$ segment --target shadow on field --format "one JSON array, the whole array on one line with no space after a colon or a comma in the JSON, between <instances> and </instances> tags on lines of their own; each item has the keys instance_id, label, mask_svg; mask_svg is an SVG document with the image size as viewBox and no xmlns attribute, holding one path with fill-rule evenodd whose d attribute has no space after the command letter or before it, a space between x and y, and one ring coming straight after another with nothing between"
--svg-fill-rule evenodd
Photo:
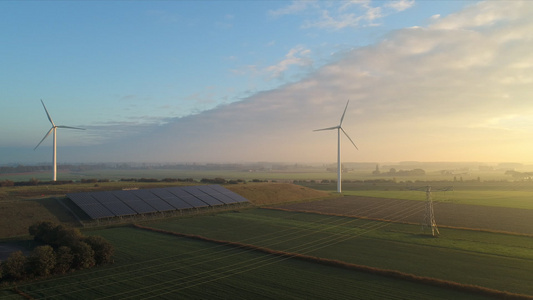
<instances>
[{"instance_id":1,"label":"shadow on field","mask_svg":"<svg viewBox=\"0 0 533 300\"><path fill-rule=\"evenodd\" d=\"M64 207L59 201L63 201L61 199L51 198L45 198L43 199L28 200L35 202L40 205L44 208L51 214L55 216L61 223L66 223L70 225L78 225L76 218L72 215L73 214Z\"/></svg>"}]
</instances>

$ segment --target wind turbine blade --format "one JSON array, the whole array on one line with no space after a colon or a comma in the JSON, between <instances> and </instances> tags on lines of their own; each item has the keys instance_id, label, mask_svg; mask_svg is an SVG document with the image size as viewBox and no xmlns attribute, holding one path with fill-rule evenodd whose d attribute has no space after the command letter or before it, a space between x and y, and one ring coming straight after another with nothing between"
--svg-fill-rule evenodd
<instances>
[{"instance_id":1,"label":"wind turbine blade","mask_svg":"<svg viewBox=\"0 0 533 300\"><path fill-rule=\"evenodd\" d=\"M326 128L314 130L312 131L317 131L332 130L340 128L338 127L340 126L337 126L333 127Z\"/></svg>"},{"instance_id":2,"label":"wind turbine blade","mask_svg":"<svg viewBox=\"0 0 533 300\"><path fill-rule=\"evenodd\" d=\"M55 126L55 125L48 111L47 110L47 109L42 99L41 98L41 102L44 108L48 118L51 123L54 128Z\"/></svg>"},{"instance_id":3,"label":"wind turbine blade","mask_svg":"<svg viewBox=\"0 0 533 300\"><path fill-rule=\"evenodd\" d=\"M74 129L81 130L85 130L84 128L80 128L76 127L64 126L60 125L55 127L60 128Z\"/></svg>"},{"instance_id":4,"label":"wind turbine blade","mask_svg":"<svg viewBox=\"0 0 533 300\"><path fill-rule=\"evenodd\" d=\"M350 137L344 130L341 126L340 128L346 136L351 142L358 151L358 148Z\"/></svg>"},{"instance_id":5,"label":"wind turbine blade","mask_svg":"<svg viewBox=\"0 0 533 300\"><path fill-rule=\"evenodd\" d=\"M341 118L339 126L341 126L344 118L345 116L346 111L349 103L349 100L348 100L344 111Z\"/></svg>"},{"instance_id":6,"label":"wind turbine blade","mask_svg":"<svg viewBox=\"0 0 533 300\"><path fill-rule=\"evenodd\" d=\"M54 127L52 127L47 133L44 137L37 145L34 149L34 150L38 147L39 147L40 144L49 136L52 131L53 131Z\"/></svg>"}]
</instances>

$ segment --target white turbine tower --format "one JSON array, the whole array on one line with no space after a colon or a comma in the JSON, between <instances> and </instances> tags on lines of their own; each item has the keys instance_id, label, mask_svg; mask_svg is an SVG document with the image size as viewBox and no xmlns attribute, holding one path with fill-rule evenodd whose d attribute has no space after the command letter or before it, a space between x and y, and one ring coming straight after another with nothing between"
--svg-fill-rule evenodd
<instances>
[{"instance_id":1,"label":"white turbine tower","mask_svg":"<svg viewBox=\"0 0 533 300\"><path fill-rule=\"evenodd\" d=\"M340 132L342 131L354 146L358 151L358 149L353 141L345 131L342 127L342 123L349 103L349 99L344 110L344 111L340 120L340 122L338 126L314 130L314 131L318 131L331 130L337 129L338 133L338 146L337 167L337 192L340 193L342 192L341 183L341 172L342 174L341 165L341 136Z\"/></svg>"},{"instance_id":2,"label":"white turbine tower","mask_svg":"<svg viewBox=\"0 0 533 300\"><path fill-rule=\"evenodd\" d=\"M56 156L57 158L56 152L56 148L57 148L56 144L57 138L57 128L64 128L73 129L84 130L86 129L80 128L60 125L56 126L47 110L47 109L44 103L41 98L41 102L43 106L49 120L52 125L51 129L48 131L44 137L34 149L34 150L38 148L41 143L49 136L52 131L53 133L53 181L56 181L57 173Z\"/></svg>"}]
</instances>

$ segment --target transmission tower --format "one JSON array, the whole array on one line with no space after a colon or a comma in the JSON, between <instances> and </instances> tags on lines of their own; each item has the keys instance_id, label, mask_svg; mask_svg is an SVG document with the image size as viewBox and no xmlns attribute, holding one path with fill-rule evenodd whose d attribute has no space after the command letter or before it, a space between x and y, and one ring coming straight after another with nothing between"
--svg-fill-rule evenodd
<instances>
[{"instance_id":1,"label":"transmission tower","mask_svg":"<svg viewBox=\"0 0 533 300\"><path fill-rule=\"evenodd\" d=\"M432 194L432 190L431 186L427 186L422 188L415 188L411 190L418 190L422 191L425 190L426 194L426 203L424 219L422 225L424 229L429 228L433 237L440 235L435 219L433 205ZM446 188L438 189L438 191L448 191L452 190L452 187L444 187Z\"/></svg>"},{"instance_id":2,"label":"transmission tower","mask_svg":"<svg viewBox=\"0 0 533 300\"><path fill-rule=\"evenodd\" d=\"M427 186L426 189L426 207L423 226L426 228L430 228L431 230L432 236L440 235L435 219L434 214L433 204L431 190L431 186Z\"/></svg>"}]
</instances>

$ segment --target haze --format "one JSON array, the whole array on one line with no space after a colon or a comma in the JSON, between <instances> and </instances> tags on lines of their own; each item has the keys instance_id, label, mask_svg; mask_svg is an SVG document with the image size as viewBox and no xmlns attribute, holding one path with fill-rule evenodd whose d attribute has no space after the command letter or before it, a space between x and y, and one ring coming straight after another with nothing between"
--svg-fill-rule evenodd
<instances>
[{"instance_id":1,"label":"haze","mask_svg":"<svg viewBox=\"0 0 533 300\"><path fill-rule=\"evenodd\" d=\"M504 161L533 162L533 112L531 84L533 80L533 2L527 1L333 1L165 2L4 2L0 3L1 48L0 97L0 164L51 161L51 139L32 151L50 126L39 100L43 99L56 124L86 128L83 132L58 131L58 162L101 162L124 161L166 162L231 162L254 161L298 162L336 162L337 136L335 131L313 132L314 129L337 126L347 99L351 101L342 125L361 150L356 150L343 138L343 161L360 162L389 161Z\"/></svg>"}]
</instances>

